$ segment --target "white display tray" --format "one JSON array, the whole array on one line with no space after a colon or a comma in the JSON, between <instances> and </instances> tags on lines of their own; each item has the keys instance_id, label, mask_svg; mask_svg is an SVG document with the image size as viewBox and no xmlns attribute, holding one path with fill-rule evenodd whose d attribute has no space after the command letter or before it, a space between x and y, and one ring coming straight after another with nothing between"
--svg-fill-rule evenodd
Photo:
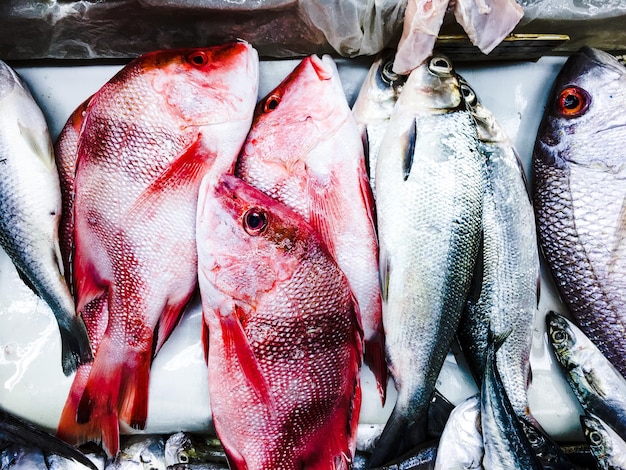
<instances>
[{"instance_id":1,"label":"white display tray","mask_svg":"<svg viewBox=\"0 0 626 470\"><path fill-rule=\"evenodd\" d=\"M0 251L0 404L5 408L34 421L51 430L55 429L73 377L64 377L60 365L60 341L56 323L49 308L23 284L7 256ZM149 415L145 433L169 433L181 430L196 432L206 431L211 426L207 372L201 341L201 311L197 298L187 310L181 322L153 362L149 394ZM531 157L537 130L553 80L565 61L565 57L545 57L537 62L460 66L456 68L473 87L482 101L495 115L515 144L529 177ZM548 348L545 338L544 314L548 308L565 314L565 308L557 301L552 285L543 277L541 291L542 296L535 325L531 362L533 379L529 391L530 409L547 431L556 439L581 440L578 417L580 409ZM16 67L31 89L48 120L51 134L54 140L73 110L118 71L123 65L88 65L78 66L40 66ZM371 372L364 368L362 375L363 401L360 424L384 424L394 404L395 392L390 381L387 406L382 409ZM468 373L458 369L451 354L440 376L438 388L454 404L478 391ZM348 101L353 104L372 59L342 60L337 62ZM294 68L298 60L263 60L260 65L260 97L265 95Z\"/></svg>"}]
</instances>

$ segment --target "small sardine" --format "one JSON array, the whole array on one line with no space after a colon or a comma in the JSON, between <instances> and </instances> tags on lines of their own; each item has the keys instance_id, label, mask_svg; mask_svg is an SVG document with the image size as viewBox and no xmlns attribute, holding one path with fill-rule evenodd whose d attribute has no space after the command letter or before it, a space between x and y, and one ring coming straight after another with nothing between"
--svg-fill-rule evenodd
<instances>
[{"instance_id":1,"label":"small sardine","mask_svg":"<svg viewBox=\"0 0 626 470\"><path fill-rule=\"evenodd\" d=\"M585 438L597 463L598 470L626 470L626 442L608 425L597 417L590 414L587 416L581 416L580 419L584 432Z\"/></svg>"}]
</instances>

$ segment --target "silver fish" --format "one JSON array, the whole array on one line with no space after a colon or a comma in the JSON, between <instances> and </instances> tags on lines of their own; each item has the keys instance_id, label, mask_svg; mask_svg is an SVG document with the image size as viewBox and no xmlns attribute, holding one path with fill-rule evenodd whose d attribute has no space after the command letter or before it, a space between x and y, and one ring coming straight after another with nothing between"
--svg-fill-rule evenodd
<instances>
[{"instance_id":1,"label":"silver fish","mask_svg":"<svg viewBox=\"0 0 626 470\"><path fill-rule=\"evenodd\" d=\"M598 470L626 470L626 442L618 435L609 426L596 416L590 415L580 417L581 424L583 428L586 440L596 461Z\"/></svg>"},{"instance_id":2,"label":"silver fish","mask_svg":"<svg viewBox=\"0 0 626 470\"><path fill-rule=\"evenodd\" d=\"M108 464L106 468L112 470L166 470L165 457L164 451L165 447L165 441L163 436L156 435L152 436L148 435L137 435L130 436L122 443L120 451L115 458Z\"/></svg>"},{"instance_id":3,"label":"silver fish","mask_svg":"<svg viewBox=\"0 0 626 470\"><path fill-rule=\"evenodd\" d=\"M626 78L626 68L609 54L584 46L567 60L556 79L538 132L533 154L534 203L541 247L563 299L582 330L622 374L626 375L626 183Z\"/></svg>"},{"instance_id":4,"label":"silver fish","mask_svg":"<svg viewBox=\"0 0 626 470\"><path fill-rule=\"evenodd\" d=\"M455 407L451 414L440 439L434 470L468 469L482 469L483 449L483 440L481 432L480 399L479 395L473 395Z\"/></svg>"},{"instance_id":5,"label":"silver fish","mask_svg":"<svg viewBox=\"0 0 626 470\"><path fill-rule=\"evenodd\" d=\"M605 421L617 431L622 437L626 437L626 380L601 353L599 349L587 338L581 330L564 317L553 312L548 312L546 316L548 339L558 361L563 368L567 380L581 405L588 413L592 413Z\"/></svg>"},{"instance_id":6,"label":"silver fish","mask_svg":"<svg viewBox=\"0 0 626 470\"><path fill-rule=\"evenodd\" d=\"M484 453L483 465L485 469L497 469L542 470L543 468L524 432L519 420L506 394L497 366L496 351L506 337L492 337L490 334L486 365L481 390L481 421L485 455Z\"/></svg>"},{"instance_id":7,"label":"silver fish","mask_svg":"<svg viewBox=\"0 0 626 470\"><path fill-rule=\"evenodd\" d=\"M375 172L377 158L389 121L393 109L407 77L403 75L396 74L392 70L394 55L393 50L387 50L380 53L370 68L352 108L353 115L361 133L364 144L366 163L372 192L375 198Z\"/></svg>"},{"instance_id":8,"label":"silver fish","mask_svg":"<svg viewBox=\"0 0 626 470\"><path fill-rule=\"evenodd\" d=\"M482 229L483 236L480 263L461 321L458 334L463 349L476 381L480 385L485 368L488 328L497 336L509 333L496 355L497 364L508 397L517 415L521 417L528 415L527 387L529 382L530 364L529 357L532 344L532 332L537 304L537 283L539 275L539 263L534 214L527 188L523 169L512 143L491 112L482 105L474 91L465 80L459 78L466 102L476 122L480 149L485 159L485 189L483 196Z\"/></svg>"},{"instance_id":9,"label":"silver fish","mask_svg":"<svg viewBox=\"0 0 626 470\"><path fill-rule=\"evenodd\" d=\"M377 211L380 246L380 274L383 298L383 320L386 337L388 363L398 391L398 400L370 461L370 466L379 465L426 440L426 415L436 380L456 331L477 255L480 234L483 181L483 158L478 150L476 130L472 117L466 109L452 65L446 57L434 56L410 74L394 108L378 159L376 170Z\"/></svg>"},{"instance_id":10,"label":"silver fish","mask_svg":"<svg viewBox=\"0 0 626 470\"><path fill-rule=\"evenodd\" d=\"M13 69L0 60L0 160L0 197L2 201L2 210L0 216L0 244L12 260L21 276L33 291L49 305L57 320L61 337L63 371L67 376L76 369L79 363L90 362L92 356L86 329L81 319L76 315L74 301L63 275L63 268L58 236L58 228L61 211L61 196L58 175L51 142L45 118L26 86Z\"/></svg>"},{"instance_id":11,"label":"silver fish","mask_svg":"<svg viewBox=\"0 0 626 470\"><path fill-rule=\"evenodd\" d=\"M185 432L180 432L170 435L165 444L165 462L168 467L173 465L182 464L198 464L211 463L216 465L220 464L227 469L227 462L224 450L217 437L213 437L208 435L198 435Z\"/></svg>"}]
</instances>

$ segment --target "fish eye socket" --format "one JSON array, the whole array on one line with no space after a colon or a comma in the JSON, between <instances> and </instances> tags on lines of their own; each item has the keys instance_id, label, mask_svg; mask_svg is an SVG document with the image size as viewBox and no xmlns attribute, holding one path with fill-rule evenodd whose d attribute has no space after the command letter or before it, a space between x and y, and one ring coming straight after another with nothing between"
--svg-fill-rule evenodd
<instances>
[{"instance_id":1,"label":"fish eye socket","mask_svg":"<svg viewBox=\"0 0 626 470\"><path fill-rule=\"evenodd\" d=\"M564 117L570 118L571 117L577 117L583 115L588 109L591 99L587 92L582 88L575 86L568 86L560 92L557 98L557 111Z\"/></svg>"},{"instance_id":2,"label":"fish eye socket","mask_svg":"<svg viewBox=\"0 0 626 470\"><path fill-rule=\"evenodd\" d=\"M257 208L247 210L243 217L243 225L244 229L249 235L256 236L260 235L266 228L268 224L268 219L266 213L261 210Z\"/></svg>"},{"instance_id":3,"label":"fish eye socket","mask_svg":"<svg viewBox=\"0 0 626 470\"><path fill-rule=\"evenodd\" d=\"M589 431L587 435L590 444L595 445L600 445L602 442L602 435L597 431Z\"/></svg>"},{"instance_id":4,"label":"fish eye socket","mask_svg":"<svg viewBox=\"0 0 626 470\"><path fill-rule=\"evenodd\" d=\"M558 343L556 344L563 343L567 338L567 337L566 333L560 330L555 330L551 332L551 337L554 343Z\"/></svg>"},{"instance_id":5,"label":"fish eye socket","mask_svg":"<svg viewBox=\"0 0 626 470\"><path fill-rule=\"evenodd\" d=\"M208 62L208 58L207 54L203 51L196 51L190 54L189 54L188 58L187 58L190 63L195 66L202 66L207 64Z\"/></svg>"},{"instance_id":6,"label":"fish eye socket","mask_svg":"<svg viewBox=\"0 0 626 470\"><path fill-rule=\"evenodd\" d=\"M279 95L273 94L267 98L263 104L263 112L267 113L272 111L276 109L278 106L280 102L281 98Z\"/></svg>"},{"instance_id":7,"label":"fish eye socket","mask_svg":"<svg viewBox=\"0 0 626 470\"><path fill-rule=\"evenodd\" d=\"M430 72L436 75L448 75L453 71L452 65L448 59L442 56L433 56L428 64L428 68Z\"/></svg>"},{"instance_id":8,"label":"fish eye socket","mask_svg":"<svg viewBox=\"0 0 626 470\"><path fill-rule=\"evenodd\" d=\"M189 459L188 455L183 452L180 452L178 455L178 462L181 463L189 463Z\"/></svg>"},{"instance_id":9,"label":"fish eye socket","mask_svg":"<svg viewBox=\"0 0 626 470\"><path fill-rule=\"evenodd\" d=\"M467 104L471 106L475 105L477 102L477 98L475 93L472 88L465 84L461 84L460 87L461 92Z\"/></svg>"}]
</instances>

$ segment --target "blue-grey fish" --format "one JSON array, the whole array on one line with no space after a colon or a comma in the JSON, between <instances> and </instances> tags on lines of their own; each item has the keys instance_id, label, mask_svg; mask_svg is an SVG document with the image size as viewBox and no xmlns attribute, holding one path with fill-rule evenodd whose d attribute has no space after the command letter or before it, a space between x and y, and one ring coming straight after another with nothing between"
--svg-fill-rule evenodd
<instances>
[{"instance_id":1,"label":"blue-grey fish","mask_svg":"<svg viewBox=\"0 0 626 470\"><path fill-rule=\"evenodd\" d=\"M165 449L165 440L163 436L159 435L131 435L121 442L121 448L118 454L107 465L107 470L165 470L166 468L164 449Z\"/></svg>"},{"instance_id":2,"label":"blue-grey fish","mask_svg":"<svg viewBox=\"0 0 626 470\"><path fill-rule=\"evenodd\" d=\"M63 371L67 375L74 371L80 363L88 362L93 358L86 330L82 320L76 315L74 301L64 277L58 234L59 219L61 215L61 194L52 145L44 116L27 87L14 70L0 60L0 190L1 207L0 216L0 245L8 254L21 276L33 291L49 305L57 320L61 337Z\"/></svg>"},{"instance_id":3,"label":"blue-grey fish","mask_svg":"<svg viewBox=\"0 0 626 470\"><path fill-rule=\"evenodd\" d=\"M563 368L567 381L584 410L599 417L615 429L622 437L626 437L626 380L601 353L591 340L587 338L581 330L563 316L549 311L546 316L548 339L558 361Z\"/></svg>"},{"instance_id":4,"label":"blue-grey fish","mask_svg":"<svg viewBox=\"0 0 626 470\"><path fill-rule=\"evenodd\" d=\"M483 449L483 441L481 429L480 405L480 399L479 395L473 395L457 405L452 412L439 441L435 470L450 470L455 469L459 470L482 469Z\"/></svg>"},{"instance_id":5,"label":"blue-grey fish","mask_svg":"<svg viewBox=\"0 0 626 470\"><path fill-rule=\"evenodd\" d=\"M626 68L607 52L584 47L569 57L556 78L538 132L533 154L534 203L541 247L563 299L580 328L599 348L622 375L626 375L626 147Z\"/></svg>"},{"instance_id":6,"label":"blue-grey fish","mask_svg":"<svg viewBox=\"0 0 626 470\"><path fill-rule=\"evenodd\" d=\"M539 460L544 470L582 470L586 468L584 465L574 464L568 458L565 453L557 443L547 434L541 429L536 426L531 420L528 417L519 419L522 429L536 456Z\"/></svg>"},{"instance_id":7,"label":"blue-grey fish","mask_svg":"<svg viewBox=\"0 0 626 470\"><path fill-rule=\"evenodd\" d=\"M626 442L609 426L597 417L590 414L591 415L579 417L583 428L586 440L596 461L598 470L626 470Z\"/></svg>"},{"instance_id":8,"label":"blue-grey fish","mask_svg":"<svg viewBox=\"0 0 626 470\"><path fill-rule=\"evenodd\" d=\"M392 114L378 157L376 171L376 200L380 249L380 272L383 300L383 321L386 337L387 360L398 391L397 401L370 461L370 466L381 465L426 440L426 421L428 406L435 387L435 383L455 334L472 275L480 238L483 179L483 158L479 151L476 130L472 116L466 109L452 65L446 57L436 55L412 72L404 85Z\"/></svg>"},{"instance_id":9,"label":"blue-grey fish","mask_svg":"<svg viewBox=\"0 0 626 470\"><path fill-rule=\"evenodd\" d=\"M392 70L394 55L394 50L385 50L379 54L372 64L364 81L352 109L353 114L361 132L365 150L365 154L370 184L375 198L375 172L377 158L389 121L393 109L407 77L403 75L396 74Z\"/></svg>"},{"instance_id":10,"label":"blue-grey fish","mask_svg":"<svg viewBox=\"0 0 626 470\"><path fill-rule=\"evenodd\" d=\"M489 342L487 352L487 358L481 390L481 421L485 455L484 453L483 465L485 469L497 469L542 470L543 466L536 455L506 394L497 365L496 356L496 351L506 337L493 337L489 334Z\"/></svg>"},{"instance_id":11,"label":"blue-grey fish","mask_svg":"<svg viewBox=\"0 0 626 470\"><path fill-rule=\"evenodd\" d=\"M488 330L492 330L495 336L508 335L496 354L497 365L508 397L517 415L524 418L529 412L527 393L530 371L530 353L532 342L532 332L537 304L537 285L539 274L538 248L533 209L527 189L524 172L513 144L490 111L482 104L469 84L464 79L459 78L466 102L476 122L480 149L485 161L485 189L483 195L482 228L482 243L478 268L459 327L458 336L475 379L480 385L485 368Z\"/></svg>"},{"instance_id":12,"label":"blue-grey fish","mask_svg":"<svg viewBox=\"0 0 626 470\"><path fill-rule=\"evenodd\" d=\"M223 447L216 436L194 434L183 432L179 432L169 436L165 443L165 462L168 467L173 465L182 464L220 464L227 468L227 461L225 452Z\"/></svg>"}]
</instances>

